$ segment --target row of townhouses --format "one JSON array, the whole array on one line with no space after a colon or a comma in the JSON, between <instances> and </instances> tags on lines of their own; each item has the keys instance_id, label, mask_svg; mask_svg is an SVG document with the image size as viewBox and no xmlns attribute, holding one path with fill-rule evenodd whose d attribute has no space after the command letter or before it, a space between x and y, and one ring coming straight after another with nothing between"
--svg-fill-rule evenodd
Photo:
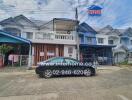
<instances>
[{"instance_id":1,"label":"row of townhouses","mask_svg":"<svg viewBox=\"0 0 132 100\"><path fill-rule=\"evenodd\" d=\"M123 62L123 61L131 59L130 60L130 64L131 62L132 43L132 28L122 29L114 29L109 25L99 30L97 35L96 36L98 40L97 39L98 43L98 44L107 45L111 45L115 46L112 51L113 51L113 55L114 61L115 63L119 62Z\"/></svg>"},{"instance_id":2,"label":"row of townhouses","mask_svg":"<svg viewBox=\"0 0 132 100\"><path fill-rule=\"evenodd\" d=\"M132 38L132 30L131 28L124 30L113 29L111 26L107 26L101 29L97 30L95 30L87 24L85 22L78 25L77 31L76 33L76 23L78 23L78 21L70 19L60 18L54 18L53 20L46 22L45 21L29 19L23 15L20 15L15 17L11 17L0 22L1 27L0 36L0 44L5 43L9 44L15 47L16 49L14 53L22 55L29 55L29 64L36 65L37 65L38 62L49 59L49 58L54 57L63 56L68 57L77 58L77 42L76 37L78 32L79 33L80 51L80 60L84 62L91 61L98 61L98 63L103 64L111 64L113 63L113 57L115 57L114 62L119 62L125 60L125 58L128 52L131 52ZM10 51L8 55L11 53Z\"/></svg>"}]
</instances>

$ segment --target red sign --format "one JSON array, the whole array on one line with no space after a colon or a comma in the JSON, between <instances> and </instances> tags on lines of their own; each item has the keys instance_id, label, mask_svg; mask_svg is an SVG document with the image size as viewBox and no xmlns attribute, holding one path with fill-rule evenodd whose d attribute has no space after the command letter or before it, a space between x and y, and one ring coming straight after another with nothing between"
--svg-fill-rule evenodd
<instances>
[{"instance_id":1,"label":"red sign","mask_svg":"<svg viewBox=\"0 0 132 100\"><path fill-rule=\"evenodd\" d=\"M101 14L101 10L88 10L88 13L91 14Z\"/></svg>"}]
</instances>

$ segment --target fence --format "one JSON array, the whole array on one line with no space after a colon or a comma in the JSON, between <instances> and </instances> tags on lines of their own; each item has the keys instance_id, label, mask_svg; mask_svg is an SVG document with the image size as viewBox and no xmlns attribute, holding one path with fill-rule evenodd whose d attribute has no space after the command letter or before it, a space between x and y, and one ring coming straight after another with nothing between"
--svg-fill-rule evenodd
<instances>
[{"instance_id":1,"label":"fence","mask_svg":"<svg viewBox=\"0 0 132 100\"><path fill-rule=\"evenodd\" d=\"M83 62L90 62L95 63L99 65L111 65L115 64L114 59L115 58L102 57L91 58L93 57L89 58L84 58L80 60Z\"/></svg>"},{"instance_id":2,"label":"fence","mask_svg":"<svg viewBox=\"0 0 132 100\"><path fill-rule=\"evenodd\" d=\"M79 59L82 61L80 62L91 62L97 65L108 65L121 64L123 62L127 62L132 64L132 57L130 58L131 57L127 58L123 58L125 59L121 61L121 59L119 62L119 58L112 57L114 58L106 57L87 57ZM8 62L7 66L15 66L13 67L19 66L17 67L22 66L28 66L28 64L29 56L27 55L16 55L16 59L15 57L11 60L6 60L8 61L7 64ZM4 60L0 58L1 63L3 60L3 64L5 61ZM32 57L32 61L34 61L34 57ZM0 63L1 66L0 67L3 65ZM2 57L1 55L0 57ZM4 56L3 58L5 58Z\"/></svg>"},{"instance_id":3,"label":"fence","mask_svg":"<svg viewBox=\"0 0 132 100\"><path fill-rule=\"evenodd\" d=\"M92 58L87 58L79 59L83 62L89 62L96 63L98 65L121 65L119 64L123 65L122 64L128 65L126 64L132 64L132 57L111 57L113 58L107 57L98 57L94 58L90 57Z\"/></svg>"},{"instance_id":4,"label":"fence","mask_svg":"<svg viewBox=\"0 0 132 100\"><path fill-rule=\"evenodd\" d=\"M9 55L7 60L7 58L3 56L3 64L6 66L14 66L12 67L21 66L28 66L28 64L29 56L27 55L10 55Z\"/></svg>"}]
</instances>

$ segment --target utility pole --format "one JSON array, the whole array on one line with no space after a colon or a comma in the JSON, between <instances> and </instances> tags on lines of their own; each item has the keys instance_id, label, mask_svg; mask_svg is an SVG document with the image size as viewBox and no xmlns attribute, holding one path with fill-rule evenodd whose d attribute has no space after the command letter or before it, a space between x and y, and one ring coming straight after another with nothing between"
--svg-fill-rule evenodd
<instances>
[{"instance_id":1,"label":"utility pole","mask_svg":"<svg viewBox=\"0 0 132 100\"><path fill-rule=\"evenodd\" d=\"M78 10L76 6L75 10L76 8L75 12L76 11L75 15L76 23L75 29L76 33L76 44L77 42L76 55L77 59L80 60L80 45L79 47L80 44L79 39L78 26L79 25L78 18Z\"/></svg>"}]
</instances>

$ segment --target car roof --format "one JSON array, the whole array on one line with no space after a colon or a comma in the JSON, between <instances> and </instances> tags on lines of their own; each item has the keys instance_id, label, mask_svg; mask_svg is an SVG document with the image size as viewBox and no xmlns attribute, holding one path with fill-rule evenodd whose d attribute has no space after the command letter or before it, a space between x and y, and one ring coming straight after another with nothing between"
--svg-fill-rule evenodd
<instances>
[{"instance_id":1,"label":"car roof","mask_svg":"<svg viewBox=\"0 0 132 100\"><path fill-rule=\"evenodd\" d=\"M72 59L76 60L76 59L69 57L52 57L55 58L59 58L68 59Z\"/></svg>"},{"instance_id":2,"label":"car roof","mask_svg":"<svg viewBox=\"0 0 132 100\"><path fill-rule=\"evenodd\" d=\"M49 58L48 60L57 58L66 59L70 59L77 60L77 61L79 60L69 57L51 57L53 58Z\"/></svg>"},{"instance_id":3,"label":"car roof","mask_svg":"<svg viewBox=\"0 0 132 100\"><path fill-rule=\"evenodd\" d=\"M41 62L46 62L51 60L54 59L59 58L66 59L70 59L75 60L79 62L80 61L73 58L67 57L53 57L48 59L44 61Z\"/></svg>"}]
</instances>

